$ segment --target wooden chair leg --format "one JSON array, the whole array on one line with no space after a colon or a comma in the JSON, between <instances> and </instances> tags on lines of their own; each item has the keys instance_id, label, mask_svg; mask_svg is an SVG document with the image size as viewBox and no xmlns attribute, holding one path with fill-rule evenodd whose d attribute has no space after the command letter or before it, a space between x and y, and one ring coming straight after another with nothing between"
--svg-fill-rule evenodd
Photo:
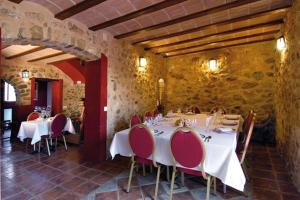
<instances>
[{"instance_id":1,"label":"wooden chair leg","mask_svg":"<svg viewBox=\"0 0 300 200\"><path fill-rule=\"evenodd\" d=\"M66 142L65 137L66 136L62 135L64 142L65 148L67 151L67 146Z\"/></svg>"},{"instance_id":2,"label":"wooden chair leg","mask_svg":"<svg viewBox=\"0 0 300 200\"><path fill-rule=\"evenodd\" d=\"M210 194L211 180L211 176L208 176L207 179L207 187L206 200L209 200Z\"/></svg>"},{"instance_id":3,"label":"wooden chair leg","mask_svg":"<svg viewBox=\"0 0 300 200\"><path fill-rule=\"evenodd\" d=\"M184 177L185 179L184 174L184 172L181 172L181 183L183 187L185 186L185 182Z\"/></svg>"},{"instance_id":4,"label":"wooden chair leg","mask_svg":"<svg viewBox=\"0 0 300 200\"><path fill-rule=\"evenodd\" d=\"M160 174L160 172L161 166L158 166L157 175L156 182L155 193L154 200L157 200L159 186Z\"/></svg>"},{"instance_id":5,"label":"wooden chair leg","mask_svg":"<svg viewBox=\"0 0 300 200\"><path fill-rule=\"evenodd\" d=\"M145 164L142 164L143 172L143 176L147 175L146 174L145 168Z\"/></svg>"},{"instance_id":6,"label":"wooden chair leg","mask_svg":"<svg viewBox=\"0 0 300 200\"><path fill-rule=\"evenodd\" d=\"M214 194L216 195L217 194L216 190L217 182L215 181L217 181L216 177L213 177L214 187Z\"/></svg>"},{"instance_id":7,"label":"wooden chair leg","mask_svg":"<svg viewBox=\"0 0 300 200\"><path fill-rule=\"evenodd\" d=\"M127 190L125 191L129 192L130 187L133 173L135 162L136 161L132 161L131 165L129 178L127 188Z\"/></svg>"},{"instance_id":8,"label":"wooden chair leg","mask_svg":"<svg viewBox=\"0 0 300 200\"><path fill-rule=\"evenodd\" d=\"M175 179L176 171L177 170L173 169L171 181L170 189L169 200L172 200L173 193L174 183Z\"/></svg>"},{"instance_id":9,"label":"wooden chair leg","mask_svg":"<svg viewBox=\"0 0 300 200\"><path fill-rule=\"evenodd\" d=\"M48 152L49 157L51 155L49 147L48 139L46 137L45 141L46 139L46 144Z\"/></svg>"}]
</instances>

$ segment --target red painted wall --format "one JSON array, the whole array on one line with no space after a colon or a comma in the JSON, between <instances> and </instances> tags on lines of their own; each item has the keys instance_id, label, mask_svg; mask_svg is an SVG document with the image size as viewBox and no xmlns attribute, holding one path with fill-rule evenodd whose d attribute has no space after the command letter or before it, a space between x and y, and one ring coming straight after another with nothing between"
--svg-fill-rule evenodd
<instances>
[{"instance_id":1,"label":"red painted wall","mask_svg":"<svg viewBox=\"0 0 300 200\"><path fill-rule=\"evenodd\" d=\"M54 115L62 112L63 98L63 80L59 80L57 81L52 81L52 112Z\"/></svg>"},{"instance_id":2,"label":"red painted wall","mask_svg":"<svg viewBox=\"0 0 300 200\"><path fill-rule=\"evenodd\" d=\"M101 60L89 62L85 64L86 69L85 100L84 137L84 158L88 161L94 162L98 162L106 160L106 119L107 117L104 111L104 107L107 103L107 58L102 54Z\"/></svg>"},{"instance_id":3,"label":"red painted wall","mask_svg":"<svg viewBox=\"0 0 300 200\"><path fill-rule=\"evenodd\" d=\"M39 106L46 107L47 105L47 82L45 81L38 81L38 98L35 102L35 105L33 106Z\"/></svg>"},{"instance_id":4,"label":"red painted wall","mask_svg":"<svg viewBox=\"0 0 300 200\"><path fill-rule=\"evenodd\" d=\"M52 65L56 66L58 68L70 77L74 82L75 83L78 81L82 81L80 82L85 83L85 67L80 64L80 60L76 58L72 59L63 61L60 61L52 63Z\"/></svg>"}]
</instances>

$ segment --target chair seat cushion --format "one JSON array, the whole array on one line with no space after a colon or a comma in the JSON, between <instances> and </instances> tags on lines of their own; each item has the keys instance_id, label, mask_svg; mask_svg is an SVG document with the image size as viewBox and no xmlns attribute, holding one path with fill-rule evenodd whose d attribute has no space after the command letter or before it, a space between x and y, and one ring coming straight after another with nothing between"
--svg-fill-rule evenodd
<instances>
[{"instance_id":1,"label":"chair seat cushion","mask_svg":"<svg viewBox=\"0 0 300 200\"><path fill-rule=\"evenodd\" d=\"M181 172L185 172L184 173L193 175L198 176L202 176L202 172L200 171L190 169L178 167L177 170Z\"/></svg>"}]
</instances>

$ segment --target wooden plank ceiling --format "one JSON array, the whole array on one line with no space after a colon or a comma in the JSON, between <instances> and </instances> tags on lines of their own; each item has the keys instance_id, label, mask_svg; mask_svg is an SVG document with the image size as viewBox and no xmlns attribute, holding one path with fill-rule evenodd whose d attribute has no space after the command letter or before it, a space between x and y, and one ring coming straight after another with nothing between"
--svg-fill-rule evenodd
<instances>
[{"instance_id":1,"label":"wooden plank ceiling","mask_svg":"<svg viewBox=\"0 0 300 200\"><path fill-rule=\"evenodd\" d=\"M111 33L117 39L124 39L135 45L142 45L146 49L168 57L198 52L204 52L210 50L272 40L279 36L284 17L288 8L292 5L292 0L181 0L63 0L22 0L33 2L41 5L47 8L54 14L57 19L63 20L69 18L74 19L84 24L92 31L105 30ZM17 4L22 1L14 0Z\"/></svg>"},{"instance_id":2,"label":"wooden plank ceiling","mask_svg":"<svg viewBox=\"0 0 300 200\"><path fill-rule=\"evenodd\" d=\"M7 46L1 50L1 54L7 59L16 59L18 58L24 60L28 62L37 62L50 63L59 61L66 60L73 58L77 58L74 55L65 53L65 52L49 48L42 47L38 46L26 45L9 45L11 46Z\"/></svg>"}]
</instances>

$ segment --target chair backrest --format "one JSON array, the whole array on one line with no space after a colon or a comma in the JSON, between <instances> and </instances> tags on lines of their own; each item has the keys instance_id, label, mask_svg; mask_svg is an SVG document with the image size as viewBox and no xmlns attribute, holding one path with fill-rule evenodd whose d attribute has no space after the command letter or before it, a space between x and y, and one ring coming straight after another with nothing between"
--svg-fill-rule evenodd
<instances>
[{"instance_id":1,"label":"chair backrest","mask_svg":"<svg viewBox=\"0 0 300 200\"><path fill-rule=\"evenodd\" d=\"M191 108L192 112L196 114L200 114L201 112L198 106L192 106Z\"/></svg>"},{"instance_id":2,"label":"chair backrest","mask_svg":"<svg viewBox=\"0 0 300 200\"><path fill-rule=\"evenodd\" d=\"M131 118L130 123L130 127L132 127L138 124L141 124L141 121L138 115L133 115Z\"/></svg>"},{"instance_id":3,"label":"chair backrest","mask_svg":"<svg viewBox=\"0 0 300 200\"><path fill-rule=\"evenodd\" d=\"M61 135L64 128L67 122L67 119L65 115L60 113L61 114L56 114L52 122L51 126L51 130L52 132L51 137L55 138Z\"/></svg>"},{"instance_id":4,"label":"chair backrest","mask_svg":"<svg viewBox=\"0 0 300 200\"><path fill-rule=\"evenodd\" d=\"M153 154L155 147L155 141L153 136L150 131L148 127L142 124L139 124L132 127L129 133L129 143L133 153L135 156L146 159Z\"/></svg>"},{"instance_id":5,"label":"chair backrest","mask_svg":"<svg viewBox=\"0 0 300 200\"><path fill-rule=\"evenodd\" d=\"M254 116L254 114L253 110L250 110L246 118L245 119L245 120L243 124L243 128L242 126L243 129L243 133L246 135L248 131L249 127Z\"/></svg>"},{"instance_id":6,"label":"chair backrest","mask_svg":"<svg viewBox=\"0 0 300 200\"><path fill-rule=\"evenodd\" d=\"M174 158L174 166L177 162L180 164L184 167L191 168L193 168L202 164L205 158L205 148L203 143L201 140L193 130L186 128L178 128L173 134L170 141L171 150Z\"/></svg>"},{"instance_id":7,"label":"chair backrest","mask_svg":"<svg viewBox=\"0 0 300 200\"><path fill-rule=\"evenodd\" d=\"M240 159L240 161L241 165L244 161L248 147L249 144L252 136L254 125L255 117L255 113L253 113L253 118L252 116L250 123L248 128L247 126L247 131L245 141L243 142L243 146L242 155Z\"/></svg>"},{"instance_id":8,"label":"chair backrest","mask_svg":"<svg viewBox=\"0 0 300 200\"><path fill-rule=\"evenodd\" d=\"M36 119L40 117L40 113L36 112L31 112L27 117L27 121L35 120Z\"/></svg>"}]
</instances>

